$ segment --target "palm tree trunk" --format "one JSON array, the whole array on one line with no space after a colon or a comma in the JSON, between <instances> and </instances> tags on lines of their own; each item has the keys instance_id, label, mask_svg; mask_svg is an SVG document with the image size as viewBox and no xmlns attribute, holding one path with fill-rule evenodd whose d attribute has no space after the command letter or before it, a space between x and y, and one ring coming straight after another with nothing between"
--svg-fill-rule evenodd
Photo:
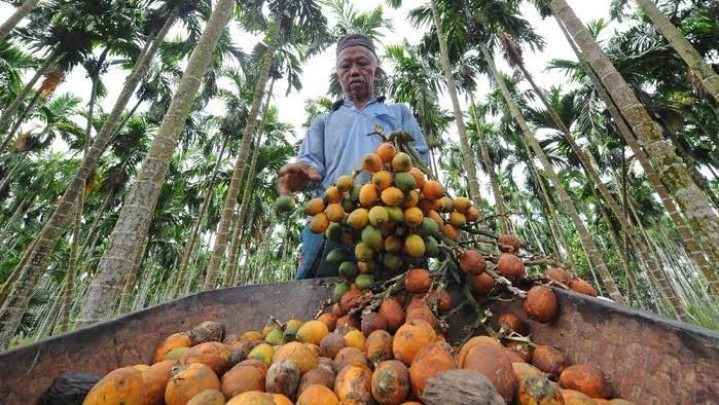
<instances>
[{"instance_id":1,"label":"palm tree trunk","mask_svg":"<svg viewBox=\"0 0 719 405\"><path fill-rule=\"evenodd\" d=\"M714 168L711 164L707 164L709 165L706 165L707 169L709 170L712 175L713 179L713 181L719 181L719 173L716 172Z\"/></svg>"},{"instance_id":2,"label":"palm tree trunk","mask_svg":"<svg viewBox=\"0 0 719 405\"><path fill-rule=\"evenodd\" d=\"M86 135L88 144L90 143L91 137L92 125L92 121L97 95L97 88L98 88L100 72L108 54L110 49L106 47L100 56L97 61L97 65L93 69L91 73L91 89L90 100L88 104L88 113L86 131Z\"/></svg>"},{"instance_id":3,"label":"palm tree trunk","mask_svg":"<svg viewBox=\"0 0 719 405\"><path fill-rule=\"evenodd\" d=\"M103 52L98 59L97 64L94 68L94 70L91 74L91 83L92 81L90 99L88 107L88 113L86 131L86 145L91 144L92 134L92 124L93 114L97 96L97 90L101 68L104 63L108 53L109 53L109 47L106 47Z\"/></svg>"},{"instance_id":4,"label":"palm tree trunk","mask_svg":"<svg viewBox=\"0 0 719 405\"><path fill-rule=\"evenodd\" d=\"M5 176L0 183L0 191L4 190L13 179L15 174L20 167L22 167L22 163L24 162L28 152L27 151L22 153L22 154L18 159L10 170Z\"/></svg>"},{"instance_id":5,"label":"palm tree trunk","mask_svg":"<svg viewBox=\"0 0 719 405\"><path fill-rule=\"evenodd\" d=\"M18 130L24 121L27 115L36 105L37 101L40 97L40 90L36 90L33 97L16 119L15 123L7 133L2 145L0 145L0 150L6 146L14 138L15 134Z\"/></svg>"},{"instance_id":6,"label":"palm tree trunk","mask_svg":"<svg viewBox=\"0 0 719 405\"><path fill-rule=\"evenodd\" d=\"M647 275L647 283L654 296L658 308L660 313L668 314L671 313L677 315L679 314L674 311L674 306L669 303L667 298L663 292L665 287L660 285L661 281L655 279L648 274ZM657 247L653 242L653 238L648 233L642 224L638 213L634 203L630 201L629 206L634 221L647 242L650 250L652 254L659 256L660 254L657 249Z\"/></svg>"},{"instance_id":7,"label":"palm tree trunk","mask_svg":"<svg viewBox=\"0 0 719 405\"><path fill-rule=\"evenodd\" d=\"M172 264L166 268L159 266L150 266L156 269L154 272L143 272L142 279L137 287L137 292L135 295L131 306L129 306L129 311L138 311L146 306L163 302L167 299L165 295L161 294L161 289L151 289L154 280L166 280L166 275L177 266L177 259L175 259ZM138 268L139 268L143 262L138 263ZM161 281L157 281L157 283L161 283ZM144 261L147 262L147 257Z\"/></svg>"},{"instance_id":8,"label":"palm tree trunk","mask_svg":"<svg viewBox=\"0 0 719 405\"><path fill-rule=\"evenodd\" d=\"M430 160L430 169L434 177L437 178L438 174L436 160L436 153L435 148L431 148L430 150L429 148Z\"/></svg>"},{"instance_id":9,"label":"palm tree trunk","mask_svg":"<svg viewBox=\"0 0 719 405\"><path fill-rule=\"evenodd\" d=\"M78 257L83 257L84 254L87 247L94 245L95 234L98 228L99 224L102 219L103 215L107 209L107 206L114 200L115 196L115 191L111 190L105 197L102 202L99 208L95 212L96 217L87 232L87 235L80 246L78 252Z\"/></svg>"},{"instance_id":10,"label":"palm tree trunk","mask_svg":"<svg viewBox=\"0 0 719 405\"><path fill-rule=\"evenodd\" d=\"M60 203L33 241L32 248L26 250L23 257L17 267L21 267L17 272L13 271L18 277L22 285L15 289L17 295L12 300L8 299L0 310L0 342L0 346L9 340L14 333L27 306L31 292L36 280L45 270L50 253L58 240L74 209L78 194L84 192L84 185L87 178L95 169L100 156L107 146L110 136L110 131L135 90L136 86L145 74L153 57L178 14L178 10L174 10L156 36L153 41L149 41L145 44L145 48L136 61L133 71L127 78L123 90L94 142L87 151L79 168L72 181L66 190Z\"/></svg>"},{"instance_id":11,"label":"palm tree trunk","mask_svg":"<svg viewBox=\"0 0 719 405\"><path fill-rule=\"evenodd\" d=\"M202 205L193 225L192 231L189 239L185 247L178 271L170 293L170 297L177 298L182 290L182 287L187 283L186 276L187 270L191 259L194 255L196 241L209 206L212 199L214 188L219 170L229 139L229 135L225 135L218 157L210 178Z\"/></svg>"},{"instance_id":12,"label":"palm tree trunk","mask_svg":"<svg viewBox=\"0 0 719 405\"><path fill-rule=\"evenodd\" d=\"M576 142L570 131L557 112L552 106L544 93L537 85L532 76L526 69L523 63L519 63L518 66L533 89L564 136L572 151L578 159L587 176L598 189L601 196L608 205L614 217L619 223L623 234L629 237L639 256L647 262L648 270L650 275L660 281L660 284L664 286L664 293L682 320L686 320L686 313L683 307L679 304L677 295L665 281L667 281L665 274L653 255L648 254L646 248L637 231L626 218L610 191L602 180L590 155L583 151ZM608 227L613 222L607 222ZM715 291L719 293L719 288Z\"/></svg>"},{"instance_id":13,"label":"palm tree trunk","mask_svg":"<svg viewBox=\"0 0 719 405\"><path fill-rule=\"evenodd\" d=\"M667 130L664 131L671 137L669 138L673 140L678 152L686 161L688 171L692 179L695 183L708 197L715 207L719 207L719 198L713 190L707 180L697 169L699 165L687 149L676 139L676 135Z\"/></svg>"},{"instance_id":14,"label":"palm tree trunk","mask_svg":"<svg viewBox=\"0 0 719 405\"><path fill-rule=\"evenodd\" d=\"M552 0L551 5L553 12L565 25L572 37L587 56L590 64L595 70L635 133L643 144L652 162L660 172L661 179L687 217L687 221L705 250L711 261L719 262L719 218L707 197L692 180L685 165L677 154L672 144L665 139L660 130L647 111L586 29L565 0Z\"/></svg>"},{"instance_id":15,"label":"palm tree trunk","mask_svg":"<svg viewBox=\"0 0 719 405\"><path fill-rule=\"evenodd\" d=\"M607 234L608 233L613 246L614 246L621 261L628 285L627 291L629 291L636 296L636 302L642 310L647 310L640 296L634 279L629 260L629 256L627 251L627 247L622 244L611 226L607 225ZM611 220L608 214L602 205L598 205L599 210L606 224L611 224ZM596 199L599 197L594 189L592 189ZM641 265L646 269L646 263L641 261ZM631 297L631 293L626 295ZM627 300L631 303L631 298Z\"/></svg>"},{"instance_id":16,"label":"palm tree trunk","mask_svg":"<svg viewBox=\"0 0 719 405\"><path fill-rule=\"evenodd\" d=\"M666 39L669 43L686 63L691 71L696 72L704 87L717 103L719 103L719 75L713 70L699 53L684 36L661 11L651 0L635 0L638 5L643 8L647 16L653 22L654 26Z\"/></svg>"},{"instance_id":17,"label":"palm tree trunk","mask_svg":"<svg viewBox=\"0 0 719 405\"><path fill-rule=\"evenodd\" d=\"M243 195L236 223L243 226L237 226L234 231L230 247L230 251L227 264L225 268L225 274L222 285L227 287L232 285L236 277L239 250L241 238L243 232L245 220L250 204L251 197L254 193L255 176L260 147L266 124L269 114L269 104L272 97L275 81L274 77L270 82L269 88L264 107L264 116L259 128L252 153L251 161L246 179L246 186Z\"/></svg>"},{"instance_id":18,"label":"palm tree trunk","mask_svg":"<svg viewBox=\"0 0 719 405\"><path fill-rule=\"evenodd\" d=\"M63 294L61 294L62 305L60 313L59 325L62 330L68 331L70 323L70 311L72 303L72 294L74 290L76 268L78 265L80 252L80 235L82 219L82 215L84 208L85 197L84 193L78 193L78 198L74 224L72 242L69 261L66 273Z\"/></svg>"},{"instance_id":19,"label":"palm tree trunk","mask_svg":"<svg viewBox=\"0 0 719 405\"><path fill-rule=\"evenodd\" d=\"M114 139L114 137L118 135L118 134L124 127L127 122L132 118L143 101L142 100L138 100L128 113L125 116L117 125L113 130L111 137Z\"/></svg>"},{"instance_id":20,"label":"palm tree trunk","mask_svg":"<svg viewBox=\"0 0 719 405\"><path fill-rule=\"evenodd\" d=\"M41 320L40 325L35 332L35 339L38 340L56 333L59 333L58 326L63 327L60 323L58 315L60 313L62 301L61 297L67 292L64 281L60 286L56 299L51 299L50 307L39 320Z\"/></svg>"},{"instance_id":21,"label":"palm tree trunk","mask_svg":"<svg viewBox=\"0 0 719 405\"><path fill-rule=\"evenodd\" d=\"M4 245L10 235L9 234L12 226L17 220L20 216L24 214L31 204L35 196L26 195L22 199L16 206L12 214L4 224L2 230L0 230L0 245Z\"/></svg>"},{"instance_id":22,"label":"palm tree trunk","mask_svg":"<svg viewBox=\"0 0 719 405\"><path fill-rule=\"evenodd\" d=\"M237 285L243 285L247 284L249 278L249 274L253 274L257 271L259 266L267 261L270 255L268 252L269 242L272 238L260 235L260 241L255 241L250 238L254 235L247 235L242 253L238 258L238 263L244 255L245 261L245 265L241 270L237 272ZM258 212L257 205L251 204L248 213L248 217L250 224L254 223L257 219ZM254 261L249 260L254 256L255 257ZM259 248L254 247L259 244ZM261 263L261 260L266 261Z\"/></svg>"},{"instance_id":23,"label":"palm tree trunk","mask_svg":"<svg viewBox=\"0 0 719 405\"><path fill-rule=\"evenodd\" d=\"M224 287L232 286L232 284L236 278L237 267L238 261L240 241L243 233L242 228L236 226L231 229L232 238L231 236L230 246L228 254L228 258L224 266L224 273L220 284ZM233 222L237 223L241 212L237 211L233 217ZM243 200L248 191L247 187L243 193Z\"/></svg>"},{"instance_id":24,"label":"palm tree trunk","mask_svg":"<svg viewBox=\"0 0 719 405\"><path fill-rule=\"evenodd\" d=\"M8 341L15 332L30 299L30 293L37 279L45 270L50 254L68 222L76 203L78 193L84 192L84 182L97 166L99 158L106 148L112 135L112 130L139 82L145 74L153 57L178 14L178 10L174 9L153 40L146 43L145 51L140 54L131 73L127 78L122 91L111 112L108 116L95 140L85 154L82 162L75 176L67 188L58 206L36 237L31 249L26 250L23 258L18 266L22 266L22 270L17 273L24 275L18 279L21 284L14 289L15 297L8 299L0 310L0 347Z\"/></svg>"},{"instance_id":25,"label":"palm tree trunk","mask_svg":"<svg viewBox=\"0 0 719 405\"><path fill-rule=\"evenodd\" d=\"M544 245L540 239L534 225L534 222L530 216L527 216L527 225L532 236L534 241L535 247L539 249L540 253L544 256L546 256L546 251ZM528 215L529 213L525 205L524 207L525 215Z\"/></svg>"},{"instance_id":26,"label":"palm tree trunk","mask_svg":"<svg viewBox=\"0 0 719 405\"><path fill-rule=\"evenodd\" d=\"M40 68L36 72L35 74L16 97L10 105L5 109L0 117L0 132L2 132L10 125L13 115L28 95L36 83L49 68L61 55L58 48L55 48L46 58ZM0 146L0 152L3 151L12 138L6 136Z\"/></svg>"},{"instance_id":27,"label":"palm tree trunk","mask_svg":"<svg viewBox=\"0 0 719 405\"><path fill-rule=\"evenodd\" d=\"M498 225L500 234L504 234L512 232L512 228L504 207L503 198L493 163L490 158L485 134L481 127L481 125L477 113L473 95L470 94L472 106L471 105L472 112L476 126L476 130L479 142L481 157L487 171L494 196L496 213L499 218Z\"/></svg>"},{"instance_id":28,"label":"palm tree trunk","mask_svg":"<svg viewBox=\"0 0 719 405\"><path fill-rule=\"evenodd\" d=\"M170 160L177 145L179 137L206 70L211 61L219 38L231 16L234 3L232 0L219 0L206 25L204 31L190 57L184 73L158 131L138 173L135 184L128 195L109 239L109 246L99 263L97 272L84 297L77 320L78 327L86 326L107 317L123 287L122 282L134 269L137 252L142 250L149 228L152 215L154 211Z\"/></svg>"},{"instance_id":29,"label":"palm tree trunk","mask_svg":"<svg viewBox=\"0 0 719 405\"><path fill-rule=\"evenodd\" d=\"M499 74L497 70L492 56L486 46L481 45L481 51L489 67L496 85L498 86L510 110L511 115L521 128L525 139L541 162L544 170L552 183L565 210L574 224L581 242L588 254L588 258L594 265L605 287L610 298L619 304L624 304L624 300L616 284L590 234L581 219L571 199L541 147L532 133L513 98Z\"/></svg>"},{"instance_id":30,"label":"palm tree trunk","mask_svg":"<svg viewBox=\"0 0 719 405\"><path fill-rule=\"evenodd\" d=\"M453 107L455 120L457 127L463 159L463 165L468 177L470 189L470 196L476 207L480 212L480 222L483 216L482 211L481 197L476 168L472 156L471 150L467 136L464 118L459 102L457 87L453 77L452 72L447 45L436 0L431 0L430 4L432 9L434 24L436 31L440 49L440 55L442 67L447 83L447 88Z\"/></svg>"},{"instance_id":31,"label":"palm tree trunk","mask_svg":"<svg viewBox=\"0 0 719 405\"><path fill-rule=\"evenodd\" d=\"M621 260L625 275L630 274L630 266L628 254L625 254L626 246L622 246L619 242L612 226L613 221L611 219L605 208L601 204L597 204L597 207L605 223L611 242L615 249L615 253ZM601 198L594 187L590 187L595 200L600 201Z\"/></svg>"},{"instance_id":32,"label":"palm tree trunk","mask_svg":"<svg viewBox=\"0 0 719 405\"><path fill-rule=\"evenodd\" d=\"M4 41L9 34L22 19L35 7L39 0L26 0L22 5L18 7L15 11L0 27L0 42Z\"/></svg>"},{"instance_id":33,"label":"palm tree trunk","mask_svg":"<svg viewBox=\"0 0 719 405\"><path fill-rule=\"evenodd\" d=\"M148 254L148 246L150 243L151 238L149 236L144 239L140 249L135 252L136 254L133 261L133 270L127 273L127 275L123 283L119 304L116 313L121 314L125 313L132 308L129 304L131 302L130 298L134 289L138 274L140 272L141 264Z\"/></svg>"},{"instance_id":34,"label":"palm tree trunk","mask_svg":"<svg viewBox=\"0 0 719 405\"><path fill-rule=\"evenodd\" d=\"M632 129L620 111L612 96L608 92L592 67L587 64L582 54L575 44L574 39L561 20L557 18L558 23L583 68L593 83L594 87L605 104L627 145L631 148L653 187L659 196L661 201L675 225L684 242L684 246L691 258L711 285L719 284L713 269L705 255L706 252L694 237L694 233L681 215L672 198L649 161L648 157L639 144Z\"/></svg>"},{"instance_id":35,"label":"palm tree trunk","mask_svg":"<svg viewBox=\"0 0 719 405\"><path fill-rule=\"evenodd\" d=\"M281 34L281 27L279 19L275 23L274 30L263 59L261 70L255 86L252 105L244 131L240 151L234 166L232 178L224 201L222 215L217 230L217 234L211 258L203 284L203 290L215 288L221 260L224 255L229 235L229 230L237 200L243 175L249 154L251 140L256 126L260 105L264 98L264 94L275 52L279 43ZM242 223L236 225L242 227Z\"/></svg>"},{"instance_id":36,"label":"palm tree trunk","mask_svg":"<svg viewBox=\"0 0 719 405\"><path fill-rule=\"evenodd\" d=\"M528 158L527 163L531 175L538 186L545 204L541 205L547 224L550 233L558 256L562 258L562 252L559 246L561 244L564 249L570 267L574 267L575 265L571 252L571 246L567 240L560 222L557 217L557 210L548 192L544 181L541 177L539 171L535 165L529 147L526 142L522 139L522 145ZM595 271L591 262L589 262L590 270L594 276ZM587 251L585 254L588 257ZM525 204L519 203L523 206Z\"/></svg>"}]
</instances>

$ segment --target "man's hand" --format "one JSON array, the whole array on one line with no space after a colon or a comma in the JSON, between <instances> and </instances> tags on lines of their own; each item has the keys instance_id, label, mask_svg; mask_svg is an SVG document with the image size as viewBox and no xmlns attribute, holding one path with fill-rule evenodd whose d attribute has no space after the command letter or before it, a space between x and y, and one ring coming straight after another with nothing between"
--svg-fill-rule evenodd
<instances>
[{"instance_id":1,"label":"man's hand","mask_svg":"<svg viewBox=\"0 0 719 405\"><path fill-rule=\"evenodd\" d=\"M322 180L320 173L316 169L305 163L290 163L292 164L287 164L280 169L277 188L280 195L288 195L296 191L305 190L311 182L318 182Z\"/></svg>"}]
</instances>

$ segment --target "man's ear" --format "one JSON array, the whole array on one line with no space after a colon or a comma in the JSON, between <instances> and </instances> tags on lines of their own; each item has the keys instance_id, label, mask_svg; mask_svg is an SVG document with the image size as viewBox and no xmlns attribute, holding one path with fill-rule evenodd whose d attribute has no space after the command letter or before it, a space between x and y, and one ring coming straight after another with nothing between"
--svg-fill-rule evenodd
<instances>
[{"instance_id":1,"label":"man's ear","mask_svg":"<svg viewBox=\"0 0 719 405\"><path fill-rule=\"evenodd\" d=\"M385 74L384 70L379 66L377 66L377 68L375 70L375 79L379 79L383 77Z\"/></svg>"}]
</instances>

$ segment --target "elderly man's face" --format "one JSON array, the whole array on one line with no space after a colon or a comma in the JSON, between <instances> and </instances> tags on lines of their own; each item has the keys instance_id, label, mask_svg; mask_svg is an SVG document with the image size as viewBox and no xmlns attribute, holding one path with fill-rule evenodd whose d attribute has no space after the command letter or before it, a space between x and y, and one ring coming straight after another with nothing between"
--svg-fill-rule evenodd
<instances>
[{"instance_id":1,"label":"elderly man's face","mask_svg":"<svg viewBox=\"0 0 719 405\"><path fill-rule=\"evenodd\" d=\"M347 98L356 104L358 103L363 104L367 102L372 98L378 67L376 58L371 51L363 46L351 46L342 50L338 56L336 68L338 79Z\"/></svg>"}]
</instances>

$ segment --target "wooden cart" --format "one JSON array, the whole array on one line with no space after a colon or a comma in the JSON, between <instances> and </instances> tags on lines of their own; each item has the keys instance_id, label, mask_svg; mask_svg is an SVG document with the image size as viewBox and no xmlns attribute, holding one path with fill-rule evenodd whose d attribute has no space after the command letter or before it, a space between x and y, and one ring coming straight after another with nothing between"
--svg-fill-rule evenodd
<instances>
[{"instance_id":1,"label":"wooden cart","mask_svg":"<svg viewBox=\"0 0 719 405\"><path fill-rule=\"evenodd\" d=\"M314 316L323 298L328 297L331 290L326 280L307 280L297 282L230 288L205 292L156 306L112 320L0 354L0 405L32 405L60 373L68 371L80 371L104 374L118 367L148 362L156 345L169 334L189 328L207 319L224 322L229 333L260 329L271 315L281 320L292 318L309 319ZM562 348L572 363L581 362L595 365L604 371L616 395L640 405L660 404L677 405L719 404L719 333L615 305L609 302L556 289L560 305L560 316L553 324L545 325L530 321L533 340L538 343L556 345ZM462 328L471 323L470 314L458 312L450 321L449 339L462 333ZM519 302L497 302L490 307L495 315L507 310L526 319Z\"/></svg>"}]
</instances>

